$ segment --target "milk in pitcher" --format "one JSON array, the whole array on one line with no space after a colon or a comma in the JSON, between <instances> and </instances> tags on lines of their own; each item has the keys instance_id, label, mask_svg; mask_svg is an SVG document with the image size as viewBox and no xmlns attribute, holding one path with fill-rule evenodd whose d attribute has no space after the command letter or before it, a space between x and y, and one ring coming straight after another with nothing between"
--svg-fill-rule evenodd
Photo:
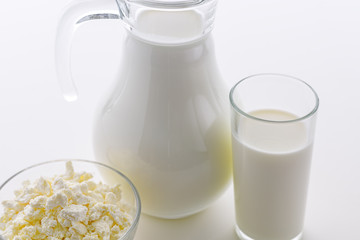
<instances>
[{"instance_id":1,"label":"milk in pitcher","mask_svg":"<svg viewBox=\"0 0 360 240\"><path fill-rule=\"evenodd\" d=\"M208 34L199 39L194 38L204 30L203 18L195 11L190 10L182 12L144 11L138 16L136 28L149 35L154 34L158 42L150 42L128 33L123 50L122 66L118 77L119 81L111 88L110 98L106 99L98 112L94 132L94 148L97 159L120 170L132 180L140 193L144 212L154 216L166 218L177 218L186 216L202 210L208 206L226 190L231 178L231 154L230 143L231 139L226 86L222 83L216 62L212 37ZM159 42L172 42L178 39L193 39L193 41L180 44L163 44Z\"/></svg>"}]
</instances>

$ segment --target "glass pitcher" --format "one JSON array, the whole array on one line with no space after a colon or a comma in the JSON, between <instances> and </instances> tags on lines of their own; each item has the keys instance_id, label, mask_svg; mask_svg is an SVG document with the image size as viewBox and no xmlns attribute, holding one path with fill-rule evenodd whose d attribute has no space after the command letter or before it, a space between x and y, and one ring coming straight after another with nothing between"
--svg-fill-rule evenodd
<instances>
[{"instance_id":1,"label":"glass pitcher","mask_svg":"<svg viewBox=\"0 0 360 240\"><path fill-rule=\"evenodd\" d=\"M218 71L211 32L213 25L217 0L94 0L74 3L67 8L59 24L56 47L57 73L66 99L70 101L76 100L77 92L71 78L70 63L70 55L71 35L75 27L84 22L96 19L120 19L127 30L127 35L120 47L122 51L122 59L119 65L119 74L96 114L94 130L94 151L97 160L110 165L126 174L134 183L139 191L143 206L143 213L169 219L184 217L202 210L208 206L226 190L231 178L231 163L230 132L228 112L227 88Z\"/></svg>"}]
</instances>

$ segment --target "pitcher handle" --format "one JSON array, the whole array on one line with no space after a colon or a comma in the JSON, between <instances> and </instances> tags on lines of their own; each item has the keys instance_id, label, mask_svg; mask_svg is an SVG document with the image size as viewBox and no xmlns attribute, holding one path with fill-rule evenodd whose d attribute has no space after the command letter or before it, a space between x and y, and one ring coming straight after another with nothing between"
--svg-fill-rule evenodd
<instances>
[{"instance_id":1,"label":"pitcher handle","mask_svg":"<svg viewBox=\"0 0 360 240\"><path fill-rule=\"evenodd\" d=\"M71 46L73 34L78 26L83 23L91 20L104 19L117 19L122 18L119 14L119 9L116 0L80 0L72 3L66 7L60 20L58 25L55 46L55 64L57 77L64 97L68 102L76 101L78 98L78 93L71 72Z\"/></svg>"}]
</instances>

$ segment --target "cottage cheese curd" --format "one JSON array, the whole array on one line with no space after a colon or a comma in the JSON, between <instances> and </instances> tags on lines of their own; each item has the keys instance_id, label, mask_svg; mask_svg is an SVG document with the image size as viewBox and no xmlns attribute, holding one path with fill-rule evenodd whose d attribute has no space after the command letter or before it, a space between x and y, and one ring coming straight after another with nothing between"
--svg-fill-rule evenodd
<instances>
[{"instance_id":1,"label":"cottage cheese curd","mask_svg":"<svg viewBox=\"0 0 360 240\"><path fill-rule=\"evenodd\" d=\"M94 183L92 174L84 172L75 173L71 162L67 162L65 174L46 179L41 177L34 182L27 181L23 183L22 188L15 191L15 199L1 202L4 208L4 212L0 219L0 235L6 239L23 240L23 239L76 240L99 240L97 239L112 240L119 239L130 226L132 219L128 213L129 207L121 201L121 192L120 185L112 186L101 183Z\"/></svg>"}]
</instances>

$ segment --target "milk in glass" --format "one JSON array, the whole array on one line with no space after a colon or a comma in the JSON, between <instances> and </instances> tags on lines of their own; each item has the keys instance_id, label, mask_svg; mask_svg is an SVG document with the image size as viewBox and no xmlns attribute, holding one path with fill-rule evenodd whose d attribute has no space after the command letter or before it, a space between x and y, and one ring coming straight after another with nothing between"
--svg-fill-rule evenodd
<instances>
[{"instance_id":1,"label":"milk in glass","mask_svg":"<svg viewBox=\"0 0 360 240\"><path fill-rule=\"evenodd\" d=\"M252 239L261 240L272 240L293 239L302 231L311 158L312 148L312 142L308 142L306 127L302 121L277 124L269 122L260 123L252 118L243 118L242 132L232 137L233 145L234 177L235 200L237 231L240 231ZM280 110L263 109L249 113L252 117L276 121L285 121L298 118L292 114Z\"/></svg>"}]
</instances>

